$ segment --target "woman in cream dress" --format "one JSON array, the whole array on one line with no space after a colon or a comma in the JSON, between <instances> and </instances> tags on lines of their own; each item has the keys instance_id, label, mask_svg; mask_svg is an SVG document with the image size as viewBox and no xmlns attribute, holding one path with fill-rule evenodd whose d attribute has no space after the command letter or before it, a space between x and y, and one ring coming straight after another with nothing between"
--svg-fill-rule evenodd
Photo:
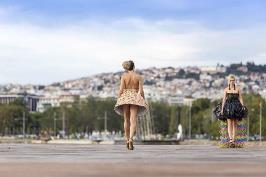
<instances>
[{"instance_id":1,"label":"woman in cream dress","mask_svg":"<svg viewBox=\"0 0 266 177\"><path fill-rule=\"evenodd\" d=\"M130 61L124 61L122 65L126 72L122 75L121 80L120 88L119 90L117 102L114 109L118 114L123 116L124 118L124 128L127 148L130 150L134 150L133 141L133 137L135 133L136 129L136 124L137 116L140 116L145 114L147 109L147 105L144 99L143 80L141 76L137 74L134 70L135 66L133 61L129 60Z\"/></svg>"}]
</instances>

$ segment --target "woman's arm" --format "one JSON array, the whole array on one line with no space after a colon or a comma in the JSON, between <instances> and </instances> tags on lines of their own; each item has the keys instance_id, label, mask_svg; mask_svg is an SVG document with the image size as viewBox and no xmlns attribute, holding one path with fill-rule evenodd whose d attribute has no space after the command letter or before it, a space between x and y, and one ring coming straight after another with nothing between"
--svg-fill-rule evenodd
<instances>
[{"instance_id":1,"label":"woman's arm","mask_svg":"<svg viewBox=\"0 0 266 177\"><path fill-rule=\"evenodd\" d=\"M239 98L240 103L243 105L243 101L242 94L240 88L238 88Z\"/></svg>"},{"instance_id":2,"label":"woman's arm","mask_svg":"<svg viewBox=\"0 0 266 177\"><path fill-rule=\"evenodd\" d=\"M118 96L119 98L122 94L125 87L125 80L123 74L121 77L121 81L119 91Z\"/></svg>"},{"instance_id":3,"label":"woman's arm","mask_svg":"<svg viewBox=\"0 0 266 177\"><path fill-rule=\"evenodd\" d=\"M139 92L144 99L145 99L144 91L143 86L143 79L140 75L139 82Z\"/></svg>"},{"instance_id":4,"label":"woman's arm","mask_svg":"<svg viewBox=\"0 0 266 177\"><path fill-rule=\"evenodd\" d=\"M224 106L226 99L227 89L224 89L224 93L222 103L222 108L221 112L223 113Z\"/></svg>"}]
</instances>

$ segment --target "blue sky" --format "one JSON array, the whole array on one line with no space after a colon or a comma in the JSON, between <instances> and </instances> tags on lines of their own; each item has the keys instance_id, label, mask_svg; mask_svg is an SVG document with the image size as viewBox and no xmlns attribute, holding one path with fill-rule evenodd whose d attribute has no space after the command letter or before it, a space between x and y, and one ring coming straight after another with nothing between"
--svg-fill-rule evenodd
<instances>
[{"instance_id":1,"label":"blue sky","mask_svg":"<svg viewBox=\"0 0 266 177\"><path fill-rule=\"evenodd\" d=\"M219 62L225 64L250 61L265 64L266 52L266 46L264 40L266 36L266 2L261 0L168 0L141 0L137 1L121 0L0 0L0 59L1 63L0 70L0 84L9 83L36 83L45 84L105 72L109 72L121 70L121 62L125 59L130 58L134 60L139 68L171 66L202 65L214 65Z\"/></svg>"},{"instance_id":2,"label":"blue sky","mask_svg":"<svg viewBox=\"0 0 266 177\"><path fill-rule=\"evenodd\" d=\"M51 24L55 24L59 22L67 23L71 23L82 20L100 20L105 21L131 17L136 18L140 18L150 20L162 20L166 19L179 20L192 20L199 21L208 26L214 27L229 28L248 26L252 24L261 23L265 22L266 8L266 2L262 0L222 0L218 1L210 0L138 0L134 1L124 0L22 0L2 0L0 4L2 8L9 7L17 8L19 12L10 15L13 21L26 21L31 20L36 23L40 24L44 23Z\"/></svg>"}]
</instances>

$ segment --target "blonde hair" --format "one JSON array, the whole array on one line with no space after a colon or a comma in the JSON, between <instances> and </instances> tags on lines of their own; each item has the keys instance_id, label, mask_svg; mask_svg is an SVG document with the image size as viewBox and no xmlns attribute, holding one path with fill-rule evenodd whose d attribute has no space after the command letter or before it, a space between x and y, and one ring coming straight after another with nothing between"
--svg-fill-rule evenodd
<instances>
[{"instance_id":1,"label":"blonde hair","mask_svg":"<svg viewBox=\"0 0 266 177\"><path fill-rule=\"evenodd\" d=\"M228 82L231 82L229 81L233 79L236 80L235 76L231 74L231 75L228 76Z\"/></svg>"},{"instance_id":2,"label":"blonde hair","mask_svg":"<svg viewBox=\"0 0 266 177\"><path fill-rule=\"evenodd\" d=\"M134 67L134 62L131 60L127 60L129 61L124 61L122 64L123 68L128 71L129 71L133 70L135 66Z\"/></svg>"},{"instance_id":3,"label":"blonde hair","mask_svg":"<svg viewBox=\"0 0 266 177\"><path fill-rule=\"evenodd\" d=\"M235 82L236 78L234 75L230 74L228 77L228 85L229 91L231 89L230 86L230 81L233 80L234 80ZM236 87L234 83L234 91Z\"/></svg>"}]
</instances>

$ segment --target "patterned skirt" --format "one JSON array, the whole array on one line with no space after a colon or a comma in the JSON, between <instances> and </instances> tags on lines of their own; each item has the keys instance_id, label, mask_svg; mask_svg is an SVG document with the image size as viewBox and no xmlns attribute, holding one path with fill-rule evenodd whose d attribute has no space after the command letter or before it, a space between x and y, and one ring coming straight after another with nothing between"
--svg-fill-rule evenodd
<instances>
[{"instance_id":1,"label":"patterned skirt","mask_svg":"<svg viewBox=\"0 0 266 177\"><path fill-rule=\"evenodd\" d=\"M247 127L245 121L237 121L236 130L235 144L235 148L243 148L245 144L246 141L247 143ZM221 121L220 122L220 140L219 147L224 148L228 148L230 147L229 144L228 127L227 122Z\"/></svg>"},{"instance_id":2,"label":"patterned skirt","mask_svg":"<svg viewBox=\"0 0 266 177\"><path fill-rule=\"evenodd\" d=\"M139 94L138 94L137 90L133 89L124 89L123 93L121 95L117 100L117 102L114 108L115 112L120 115L123 116L123 105L135 105L139 107L138 111L137 116L144 116L148 109L148 106L146 102L143 97Z\"/></svg>"}]
</instances>

